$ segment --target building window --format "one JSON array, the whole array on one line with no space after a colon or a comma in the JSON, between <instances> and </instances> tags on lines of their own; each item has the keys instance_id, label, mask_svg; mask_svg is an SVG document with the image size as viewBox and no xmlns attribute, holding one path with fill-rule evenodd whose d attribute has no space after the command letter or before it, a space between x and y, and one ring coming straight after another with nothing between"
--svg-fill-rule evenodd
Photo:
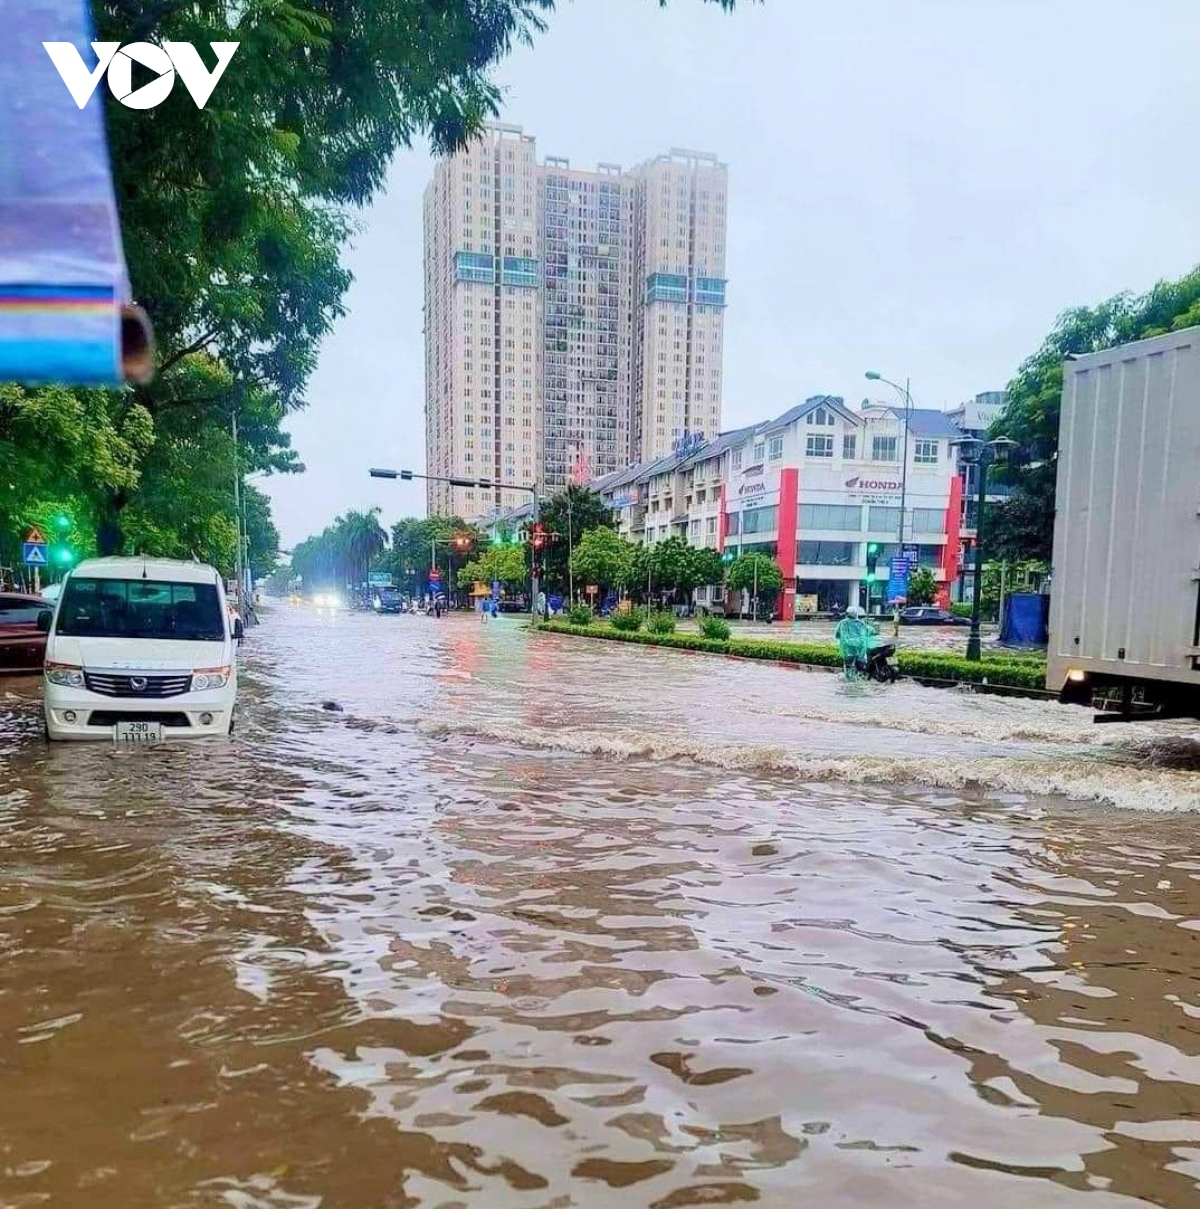
<instances>
[{"instance_id":1,"label":"building window","mask_svg":"<svg viewBox=\"0 0 1200 1209\"><path fill-rule=\"evenodd\" d=\"M821 531L833 530L857 532L861 530L862 518L862 505L843 505L804 503L800 506L799 521L802 531L816 530Z\"/></svg>"},{"instance_id":2,"label":"building window","mask_svg":"<svg viewBox=\"0 0 1200 1209\"><path fill-rule=\"evenodd\" d=\"M897 450L897 436L874 436L872 440L872 460L878 462L894 462L898 461Z\"/></svg>"},{"instance_id":3,"label":"building window","mask_svg":"<svg viewBox=\"0 0 1200 1209\"><path fill-rule=\"evenodd\" d=\"M778 510L777 506L769 506L760 508L744 510L742 515L743 521L743 533L748 534L771 532L777 528Z\"/></svg>"},{"instance_id":4,"label":"building window","mask_svg":"<svg viewBox=\"0 0 1200 1209\"><path fill-rule=\"evenodd\" d=\"M807 565L834 566L855 566L857 552L857 543L829 541L800 541L798 545L798 562Z\"/></svg>"},{"instance_id":5,"label":"building window","mask_svg":"<svg viewBox=\"0 0 1200 1209\"><path fill-rule=\"evenodd\" d=\"M934 440L916 440L914 448L914 464L936 465L938 461L938 442Z\"/></svg>"},{"instance_id":6,"label":"building window","mask_svg":"<svg viewBox=\"0 0 1200 1209\"><path fill-rule=\"evenodd\" d=\"M900 507L870 506L868 512L868 530L872 533L894 533L898 531L901 523L901 511Z\"/></svg>"},{"instance_id":7,"label":"building window","mask_svg":"<svg viewBox=\"0 0 1200 1209\"><path fill-rule=\"evenodd\" d=\"M708 535L715 535L717 531L717 517L708 517L706 523L706 531Z\"/></svg>"},{"instance_id":8,"label":"building window","mask_svg":"<svg viewBox=\"0 0 1200 1209\"><path fill-rule=\"evenodd\" d=\"M727 536L737 536L740 532L741 513L737 512L728 513L727 520Z\"/></svg>"},{"instance_id":9,"label":"building window","mask_svg":"<svg viewBox=\"0 0 1200 1209\"><path fill-rule=\"evenodd\" d=\"M832 435L822 434L809 434L806 438L805 457L824 458L832 458L834 451L834 439Z\"/></svg>"},{"instance_id":10,"label":"building window","mask_svg":"<svg viewBox=\"0 0 1200 1209\"><path fill-rule=\"evenodd\" d=\"M941 509L925 508L914 508L911 513L912 519L912 528L914 533L939 534L944 531L945 521L945 514Z\"/></svg>"},{"instance_id":11,"label":"building window","mask_svg":"<svg viewBox=\"0 0 1200 1209\"><path fill-rule=\"evenodd\" d=\"M757 465L761 464L764 459L764 442L756 442L753 447L752 456L752 464Z\"/></svg>"},{"instance_id":12,"label":"building window","mask_svg":"<svg viewBox=\"0 0 1200 1209\"><path fill-rule=\"evenodd\" d=\"M843 436L843 446L842 455L845 460L856 460L857 439L856 434L847 434Z\"/></svg>"},{"instance_id":13,"label":"building window","mask_svg":"<svg viewBox=\"0 0 1200 1209\"><path fill-rule=\"evenodd\" d=\"M775 461L782 459L783 456L784 442L782 437L774 437L770 439L769 448L769 456L770 460Z\"/></svg>"},{"instance_id":14,"label":"building window","mask_svg":"<svg viewBox=\"0 0 1200 1209\"><path fill-rule=\"evenodd\" d=\"M823 407L818 407L814 412L810 413L806 419L806 423L810 425L825 426L833 426L835 422L833 414Z\"/></svg>"},{"instance_id":15,"label":"building window","mask_svg":"<svg viewBox=\"0 0 1200 1209\"><path fill-rule=\"evenodd\" d=\"M743 460L743 450L739 448L733 451L732 456L732 467L735 471L741 469Z\"/></svg>"}]
</instances>

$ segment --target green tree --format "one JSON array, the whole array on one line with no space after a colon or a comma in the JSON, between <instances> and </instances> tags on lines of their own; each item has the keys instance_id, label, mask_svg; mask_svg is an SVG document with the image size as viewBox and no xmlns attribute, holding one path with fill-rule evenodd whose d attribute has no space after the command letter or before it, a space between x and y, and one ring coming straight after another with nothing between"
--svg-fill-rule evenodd
<instances>
[{"instance_id":1,"label":"green tree","mask_svg":"<svg viewBox=\"0 0 1200 1209\"><path fill-rule=\"evenodd\" d=\"M744 591L756 594L760 606L770 607L784 586L784 578L778 566L768 555L756 551L741 555L729 566L726 579L726 586L733 591Z\"/></svg>"},{"instance_id":2,"label":"green tree","mask_svg":"<svg viewBox=\"0 0 1200 1209\"><path fill-rule=\"evenodd\" d=\"M922 606L932 604L936 596L938 585L933 573L928 567L919 567L910 573L906 597L907 604L911 606Z\"/></svg>"},{"instance_id":3,"label":"green tree","mask_svg":"<svg viewBox=\"0 0 1200 1209\"><path fill-rule=\"evenodd\" d=\"M661 588L670 592L675 600L680 596L688 598L699 582L698 575L699 569L695 556L696 552L682 536L674 535L651 546L651 557L655 583Z\"/></svg>"},{"instance_id":4,"label":"green tree","mask_svg":"<svg viewBox=\"0 0 1200 1209\"><path fill-rule=\"evenodd\" d=\"M550 542L544 550L542 561L544 586L549 590L565 591L568 585L568 563L570 551L579 544L584 534L599 528L613 528L612 511L605 506L600 496L586 487L573 485L541 504L540 519L548 533L560 535L558 539Z\"/></svg>"},{"instance_id":5,"label":"green tree","mask_svg":"<svg viewBox=\"0 0 1200 1209\"><path fill-rule=\"evenodd\" d=\"M634 547L610 528L598 527L583 534L575 548L571 561L571 569L578 585L594 584L602 588L623 588L627 583L633 563Z\"/></svg>"},{"instance_id":6,"label":"green tree","mask_svg":"<svg viewBox=\"0 0 1200 1209\"><path fill-rule=\"evenodd\" d=\"M992 471L1014 488L1007 503L991 507L985 520L985 552L1011 558L1049 559L1052 547L1056 470L1064 361L1067 356L1095 352L1119 344L1200 324L1200 266L1178 280L1160 282L1144 295L1119 294L1093 308L1079 307L1063 312L1040 348L1023 363L1007 389L1007 404L989 435L1007 437L1018 442L1019 453L1009 468Z\"/></svg>"},{"instance_id":7,"label":"green tree","mask_svg":"<svg viewBox=\"0 0 1200 1209\"><path fill-rule=\"evenodd\" d=\"M458 571L458 588L465 591L478 581L489 586L497 580L507 589L517 589L528 582L529 574L524 549L519 546L494 546L482 552Z\"/></svg>"},{"instance_id":8,"label":"green tree","mask_svg":"<svg viewBox=\"0 0 1200 1209\"><path fill-rule=\"evenodd\" d=\"M387 535L379 523L379 508L365 512L350 511L339 517L320 534L302 541L292 550L292 573L301 577L305 588L328 585L357 587L366 581L369 569L377 560L387 541Z\"/></svg>"},{"instance_id":9,"label":"green tree","mask_svg":"<svg viewBox=\"0 0 1200 1209\"><path fill-rule=\"evenodd\" d=\"M268 497L253 485L248 484L243 487L247 540L247 554L250 568L256 582L272 575L278 566L279 558L279 533L273 521Z\"/></svg>"},{"instance_id":10,"label":"green tree","mask_svg":"<svg viewBox=\"0 0 1200 1209\"><path fill-rule=\"evenodd\" d=\"M694 577L696 586L708 586L722 583L725 575L725 567L720 554L714 549L707 547L693 547Z\"/></svg>"}]
</instances>

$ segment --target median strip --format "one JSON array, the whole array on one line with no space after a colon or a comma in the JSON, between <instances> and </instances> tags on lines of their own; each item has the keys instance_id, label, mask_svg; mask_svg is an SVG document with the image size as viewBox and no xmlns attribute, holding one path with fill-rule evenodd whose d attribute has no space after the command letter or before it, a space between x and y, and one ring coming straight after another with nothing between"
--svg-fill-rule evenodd
<instances>
[{"instance_id":1,"label":"median strip","mask_svg":"<svg viewBox=\"0 0 1200 1209\"><path fill-rule=\"evenodd\" d=\"M844 666L841 654L835 646L757 639L712 639L690 634L657 634L639 631L620 631L603 622L582 626L550 619L535 628L542 632L810 667L839 670ZM1016 690L1028 695L1045 696L1046 663L1040 658L988 654L979 662L970 662L961 656L946 652L902 649L897 652L897 663L902 673L919 681L944 685L968 684L984 689Z\"/></svg>"}]
</instances>

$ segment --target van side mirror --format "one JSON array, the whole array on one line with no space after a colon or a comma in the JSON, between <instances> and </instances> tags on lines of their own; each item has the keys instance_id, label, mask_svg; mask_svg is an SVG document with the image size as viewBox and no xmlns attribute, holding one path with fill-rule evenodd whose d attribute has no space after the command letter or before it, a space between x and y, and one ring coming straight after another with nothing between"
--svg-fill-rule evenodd
<instances>
[{"instance_id":1,"label":"van side mirror","mask_svg":"<svg viewBox=\"0 0 1200 1209\"><path fill-rule=\"evenodd\" d=\"M235 618L233 624L233 638L240 643L243 639L244 633L244 626L243 621L239 618Z\"/></svg>"},{"instance_id":2,"label":"van side mirror","mask_svg":"<svg viewBox=\"0 0 1200 1209\"><path fill-rule=\"evenodd\" d=\"M36 627L39 633L49 634L53 620L53 611L49 609L43 609L38 614L36 621Z\"/></svg>"}]
</instances>

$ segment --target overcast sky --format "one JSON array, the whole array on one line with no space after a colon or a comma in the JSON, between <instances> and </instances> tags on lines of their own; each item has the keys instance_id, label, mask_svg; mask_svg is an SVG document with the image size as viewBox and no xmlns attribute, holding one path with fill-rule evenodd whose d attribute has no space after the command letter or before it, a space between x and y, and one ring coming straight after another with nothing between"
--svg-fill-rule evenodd
<instances>
[{"instance_id":1,"label":"overcast sky","mask_svg":"<svg viewBox=\"0 0 1200 1209\"><path fill-rule=\"evenodd\" d=\"M1006 383L1062 309L1181 274L1200 261L1200 8L1195 0L772 0L728 14L698 0L673 0L665 12L652 0L563 0L547 34L502 63L497 76L507 95L501 118L537 136L539 156L562 155L587 168L602 160L630 165L675 146L714 151L731 166L723 424L728 428L770 416L818 391L863 399L867 368L911 383L916 404L942 408ZM346 316L324 345L307 409L288 425L308 471L300 477L264 480L287 548L347 508L382 505L385 521L425 511L423 488L368 480L369 465L421 467L424 462L421 195L433 167L425 147L400 156L346 259L355 275Z\"/></svg>"}]
</instances>

